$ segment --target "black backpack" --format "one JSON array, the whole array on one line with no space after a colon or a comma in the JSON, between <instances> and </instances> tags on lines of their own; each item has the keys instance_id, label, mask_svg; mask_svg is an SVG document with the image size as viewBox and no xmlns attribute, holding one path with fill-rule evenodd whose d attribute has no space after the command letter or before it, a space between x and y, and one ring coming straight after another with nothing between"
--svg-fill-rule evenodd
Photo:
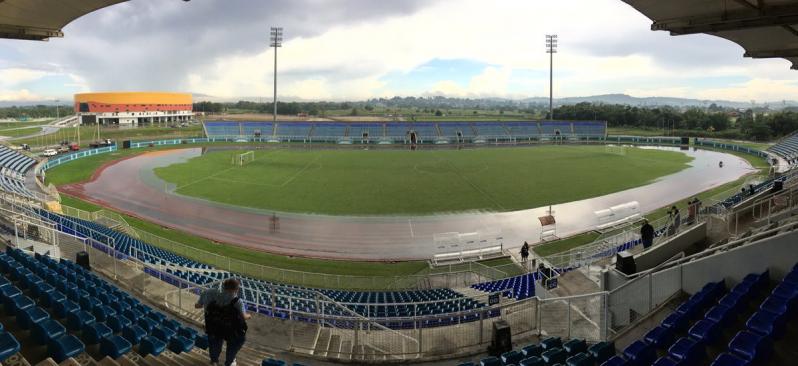
<instances>
[{"instance_id":1,"label":"black backpack","mask_svg":"<svg viewBox=\"0 0 798 366\"><path fill-rule=\"evenodd\" d=\"M205 326L206 334L214 336L228 341L237 338L245 336L248 328L242 313L235 306L239 300L237 296L228 305L221 306L213 302L207 305L205 311Z\"/></svg>"}]
</instances>

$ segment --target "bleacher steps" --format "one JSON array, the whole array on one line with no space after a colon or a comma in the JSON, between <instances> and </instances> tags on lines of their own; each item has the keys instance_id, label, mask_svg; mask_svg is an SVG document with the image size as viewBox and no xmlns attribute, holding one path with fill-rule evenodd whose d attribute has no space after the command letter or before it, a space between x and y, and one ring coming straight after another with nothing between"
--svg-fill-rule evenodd
<instances>
[{"instance_id":1,"label":"bleacher steps","mask_svg":"<svg viewBox=\"0 0 798 366\"><path fill-rule=\"evenodd\" d=\"M60 363L59 366L79 366L82 364L73 358L70 358Z\"/></svg>"},{"instance_id":2,"label":"bleacher steps","mask_svg":"<svg viewBox=\"0 0 798 366\"><path fill-rule=\"evenodd\" d=\"M96 365L101 366L120 366L120 364L116 361L107 356L96 363Z\"/></svg>"},{"instance_id":3,"label":"bleacher steps","mask_svg":"<svg viewBox=\"0 0 798 366\"><path fill-rule=\"evenodd\" d=\"M331 337L331 333L329 329L330 328L320 327L318 332L316 338L312 354L320 356L326 356L330 341Z\"/></svg>"},{"instance_id":4,"label":"bleacher steps","mask_svg":"<svg viewBox=\"0 0 798 366\"><path fill-rule=\"evenodd\" d=\"M339 349L341 353L341 357L338 358L342 359L350 359L351 361L352 345L351 341L347 340L342 340L341 344Z\"/></svg>"},{"instance_id":5,"label":"bleacher steps","mask_svg":"<svg viewBox=\"0 0 798 366\"><path fill-rule=\"evenodd\" d=\"M168 366L168 364L164 362L157 357L152 355L148 355L142 359L143 363L143 365L150 366Z\"/></svg>"},{"instance_id":6,"label":"bleacher steps","mask_svg":"<svg viewBox=\"0 0 798 366\"><path fill-rule=\"evenodd\" d=\"M59 364L55 362L52 358L48 358L36 364L35 366L59 366Z\"/></svg>"},{"instance_id":7,"label":"bleacher steps","mask_svg":"<svg viewBox=\"0 0 798 366\"><path fill-rule=\"evenodd\" d=\"M329 357L337 358L338 357L340 353L341 343L341 339L340 335L331 335L329 346L328 345L326 356Z\"/></svg>"},{"instance_id":8,"label":"bleacher steps","mask_svg":"<svg viewBox=\"0 0 798 366\"><path fill-rule=\"evenodd\" d=\"M24 357L21 353L17 353L13 355L12 355L1 364L4 366L30 366L30 364Z\"/></svg>"}]
</instances>

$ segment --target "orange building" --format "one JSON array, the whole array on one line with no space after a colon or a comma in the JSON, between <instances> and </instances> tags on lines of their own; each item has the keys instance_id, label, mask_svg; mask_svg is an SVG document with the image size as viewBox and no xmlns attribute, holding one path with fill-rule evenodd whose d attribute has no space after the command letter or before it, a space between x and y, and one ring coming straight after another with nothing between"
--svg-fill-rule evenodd
<instances>
[{"instance_id":1,"label":"orange building","mask_svg":"<svg viewBox=\"0 0 798 366\"><path fill-rule=\"evenodd\" d=\"M189 121L193 118L192 97L190 93L150 92L101 92L97 93L82 93L74 95L74 109L82 124L96 124L111 125L115 124L128 125L138 125L156 123Z\"/></svg>"}]
</instances>

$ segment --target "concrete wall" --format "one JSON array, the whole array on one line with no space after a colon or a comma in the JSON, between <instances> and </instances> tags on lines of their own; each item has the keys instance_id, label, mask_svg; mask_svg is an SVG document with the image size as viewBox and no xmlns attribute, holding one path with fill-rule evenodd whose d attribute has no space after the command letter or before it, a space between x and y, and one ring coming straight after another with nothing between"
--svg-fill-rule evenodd
<instances>
[{"instance_id":1,"label":"concrete wall","mask_svg":"<svg viewBox=\"0 0 798 366\"><path fill-rule=\"evenodd\" d=\"M685 264L683 268L682 285L683 290L689 293L693 293L703 287L707 282L725 279L728 288L739 282L746 275L753 272L762 272L770 268L771 279L781 279L798 261L798 230L793 232L783 233L757 242Z\"/></svg>"},{"instance_id":2,"label":"concrete wall","mask_svg":"<svg viewBox=\"0 0 798 366\"><path fill-rule=\"evenodd\" d=\"M637 272L652 269L676 255L688 249L694 244L701 242L706 239L706 222L701 223L683 231L672 239L655 246L646 251L635 256L635 260Z\"/></svg>"}]
</instances>

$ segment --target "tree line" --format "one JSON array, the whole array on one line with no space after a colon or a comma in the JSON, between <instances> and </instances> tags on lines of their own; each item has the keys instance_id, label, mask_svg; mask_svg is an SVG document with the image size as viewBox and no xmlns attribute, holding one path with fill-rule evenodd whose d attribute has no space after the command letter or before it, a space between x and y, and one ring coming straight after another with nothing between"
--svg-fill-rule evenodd
<instances>
[{"instance_id":1,"label":"tree line","mask_svg":"<svg viewBox=\"0 0 798 366\"><path fill-rule=\"evenodd\" d=\"M763 141L781 137L798 130L798 112L788 109L780 111L755 110L749 109L743 111L711 105L707 108L693 108L681 109L667 106L657 107L643 107L623 105L611 105L584 103L560 106L554 110L554 118L559 119L584 120L600 120L607 121L609 127L628 127L652 130L675 131L684 136L712 136L726 138L736 138Z\"/></svg>"}]
</instances>

